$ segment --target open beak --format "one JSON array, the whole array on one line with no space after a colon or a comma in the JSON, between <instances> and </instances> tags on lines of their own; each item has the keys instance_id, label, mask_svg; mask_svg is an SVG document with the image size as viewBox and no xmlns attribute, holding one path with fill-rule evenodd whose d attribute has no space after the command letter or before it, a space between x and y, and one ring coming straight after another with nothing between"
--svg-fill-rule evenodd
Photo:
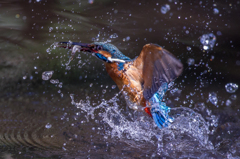
<instances>
[{"instance_id":1,"label":"open beak","mask_svg":"<svg viewBox=\"0 0 240 159\"><path fill-rule=\"evenodd\" d=\"M71 55L72 55L71 59L73 59L74 56L77 51L79 51L80 53L80 51L92 53L96 53L100 50L102 50L102 46L98 45L85 43L73 42L56 42L54 45L57 47L63 47L61 48L71 49L72 51Z\"/></svg>"},{"instance_id":2,"label":"open beak","mask_svg":"<svg viewBox=\"0 0 240 159\"><path fill-rule=\"evenodd\" d=\"M100 47L93 44L84 43L74 42L58 42L56 43L55 44L56 47L60 47L70 49L72 49L73 52L80 51L89 52L93 53L98 51L99 50L98 47Z\"/></svg>"}]
</instances>

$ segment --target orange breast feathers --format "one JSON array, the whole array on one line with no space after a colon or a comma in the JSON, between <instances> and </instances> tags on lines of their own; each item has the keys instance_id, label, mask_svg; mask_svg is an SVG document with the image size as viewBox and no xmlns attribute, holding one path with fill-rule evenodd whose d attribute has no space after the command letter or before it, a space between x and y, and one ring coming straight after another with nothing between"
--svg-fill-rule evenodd
<instances>
[{"instance_id":1,"label":"orange breast feathers","mask_svg":"<svg viewBox=\"0 0 240 159\"><path fill-rule=\"evenodd\" d=\"M114 62L115 63L105 63L106 69L109 75L114 81L117 85L119 89L124 91L129 97L130 100L135 103L142 106L146 106L146 101L143 97L143 87L142 83L143 83L142 75L142 71L140 71L134 66L133 66L131 62L124 64L124 69L119 71L118 68L118 64Z\"/></svg>"}]
</instances>

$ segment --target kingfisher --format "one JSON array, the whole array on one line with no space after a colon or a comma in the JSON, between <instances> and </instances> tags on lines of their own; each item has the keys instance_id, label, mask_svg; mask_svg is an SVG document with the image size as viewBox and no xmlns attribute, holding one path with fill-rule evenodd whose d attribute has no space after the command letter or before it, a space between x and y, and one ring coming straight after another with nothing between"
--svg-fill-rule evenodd
<instances>
[{"instance_id":1,"label":"kingfisher","mask_svg":"<svg viewBox=\"0 0 240 159\"><path fill-rule=\"evenodd\" d=\"M182 63L171 53L157 44L150 43L143 46L143 48L139 56L133 59L131 59L123 54L117 47L112 44L108 43L100 42L89 43L71 42L59 42L54 44L55 46L71 49L72 53L71 60L76 52L81 52L81 51L90 53L94 55L99 59L105 63L106 70L109 75L117 85L124 95L128 97L127 100L127 105L132 109L145 112L151 117L159 128L166 127L172 122L173 122L174 118L168 115L170 111L170 107L166 106L166 105L162 100L163 97L168 88L168 84L181 75L183 68Z\"/></svg>"}]
</instances>

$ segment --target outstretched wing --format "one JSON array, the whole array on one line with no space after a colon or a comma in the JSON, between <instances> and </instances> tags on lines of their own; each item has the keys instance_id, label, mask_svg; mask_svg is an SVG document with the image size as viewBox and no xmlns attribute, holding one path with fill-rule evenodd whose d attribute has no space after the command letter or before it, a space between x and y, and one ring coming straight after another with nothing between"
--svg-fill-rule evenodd
<instances>
[{"instance_id":1,"label":"outstretched wing","mask_svg":"<svg viewBox=\"0 0 240 159\"><path fill-rule=\"evenodd\" d=\"M143 48L140 54L136 59L133 64L136 67L140 70L142 70L143 84L144 89L143 91L143 95L146 100L148 100L157 92L160 87L162 83L166 82L168 83L172 81L176 78L182 73L183 67L182 63L172 54L170 52L155 44L146 44Z\"/></svg>"}]
</instances>

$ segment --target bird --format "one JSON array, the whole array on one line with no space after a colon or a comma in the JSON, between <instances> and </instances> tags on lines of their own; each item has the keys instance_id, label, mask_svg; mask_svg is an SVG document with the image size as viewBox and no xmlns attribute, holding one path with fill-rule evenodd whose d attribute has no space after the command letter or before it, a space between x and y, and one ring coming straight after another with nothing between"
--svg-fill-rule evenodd
<instances>
[{"instance_id":1,"label":"bird","mask_svg":"<svg viewBox=\"0 0 240 159\"><path fill-rule=\"evenodd\" d=\"M166 105L162 100L163 97L168 88L168 84L180 76L183 70L183 64L171 53L159 45L153 43L145 44L139 56L132 59L126 56L114 45L110 43L100 42L87 43L75 42L56 42L54 46L70 49L72 50L71 59L73 58L76 52L88 52L94 55L99 59L104 62L107 72L119 88L127 98L127 102L130 108L136 110L145 112L151 117L152 117L155 123L160 129L167 126L174 121L174 118L168 115L170 111L170 107L166 106Z\"/></svg>"}]
</instances>

